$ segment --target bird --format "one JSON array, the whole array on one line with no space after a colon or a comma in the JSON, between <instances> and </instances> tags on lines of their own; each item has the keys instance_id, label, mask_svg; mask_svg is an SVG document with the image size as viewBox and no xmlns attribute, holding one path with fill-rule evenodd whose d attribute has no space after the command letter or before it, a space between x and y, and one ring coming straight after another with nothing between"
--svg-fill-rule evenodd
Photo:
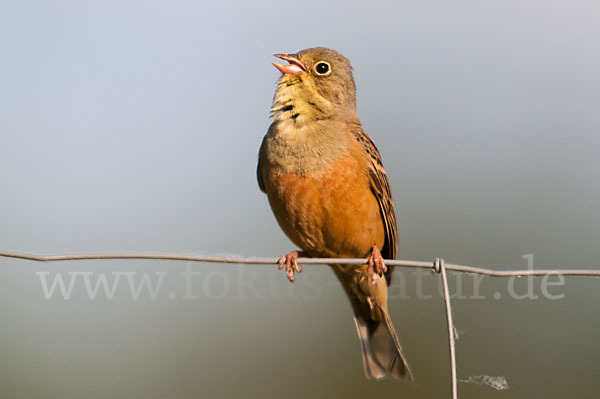
<instances>
[{"instance_id":1,"label":"bird","mask_svg":"<svg viewBox=\"0 0 600 399\"><path fill-rule=\"evenodd\" d=\"M298 257L365 258L365 265L330 264L350 300L359 337L364 371L368 379L380 379L386 376L412 379L412 373L406 361L388 310L388 286L391 280L392 267L386 267L384 258L395 259L398 247L396 218L390 187L380 154L371 138L364 132L356 110L356 87L350 61L339 52L323 47L314 47L291 53L273 55L288 63L272 63L281 72L270 111L271 123L262 141L258 155L257 178L260 190L266 193L272 211L281 229L300 250L292 251L278 259L278 269L285 269L288 280L294 282L295 274L302 271Z\"/></svg>"}]
</instances>

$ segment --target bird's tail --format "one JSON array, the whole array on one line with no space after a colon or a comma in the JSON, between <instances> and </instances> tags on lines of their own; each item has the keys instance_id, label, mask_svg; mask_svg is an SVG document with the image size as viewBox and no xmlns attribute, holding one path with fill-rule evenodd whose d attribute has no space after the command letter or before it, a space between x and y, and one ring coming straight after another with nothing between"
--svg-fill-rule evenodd
<instances>
[{"instance_id":1,"label":"bird's tail","mask_svg":"<svg viewBox=\"0 0 600 399\"><path fill-rule=\"evenodd\" d=\"M383 320L375 321L371 320L367 320L356 312L354 319L360 342L362 354L363 366L365 373L368 378L379 379L391 374L392 378L405 378L412 379L412 374L406 361L396 333L387 311L383 310Z\"/></svg>"},{"instance_id":2,"label":"bird's tail","mask_svg":"<svg viewBox=\"0 0 600 399\"><path fill-rule=\"evenodd\" d=\"M381 278L374 283L366 271L366 265L360 267L341 265L332 265L333 269L343 286L350 300L355 315L354 319L360 341L364 371L368 378L379 379L389 375L395 378L405 378L412 379L412 374L404 357L402 349L387 309L387 295L388 287L385 279Z\"/></svg>"}]
</instances>

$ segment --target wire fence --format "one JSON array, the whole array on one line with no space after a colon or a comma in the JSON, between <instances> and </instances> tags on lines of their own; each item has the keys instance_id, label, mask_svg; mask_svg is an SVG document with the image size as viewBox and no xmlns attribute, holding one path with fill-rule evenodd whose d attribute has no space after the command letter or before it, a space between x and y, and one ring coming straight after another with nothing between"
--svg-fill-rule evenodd
<instances>
[{"instance_id":1,"label":"wire fence","mask_svg":"<svg viewBox=\"0 0 600 399\"><path fill-rule=\"evenodd\" d=\"M450 367L451 371L451 399L457 399L458 395L455 338L455 329L453 321L451 304L446 271L483 275L493 277L504 277L541 276L558 275L576 277L600 277L600 269L588 269L579 267L530 269L495 270L477 267L447 263L441 258L436 258L433 262L402 260L385 260L385 264L389 266L430 269L434 273L441 274L448 333ZM127 259L181 261L251 265L277 265L280 258L252 257L248 258L229 256L209 256L187 255L144 253L113 253L54 255L44 256L22 253L0 251L0 257L43 262L75 261L80 260L123 260ZM367 259L353 258L298 258L298 263L307 265L350 264L361 265L367 263Z\"/></svg>"}]
</instances>

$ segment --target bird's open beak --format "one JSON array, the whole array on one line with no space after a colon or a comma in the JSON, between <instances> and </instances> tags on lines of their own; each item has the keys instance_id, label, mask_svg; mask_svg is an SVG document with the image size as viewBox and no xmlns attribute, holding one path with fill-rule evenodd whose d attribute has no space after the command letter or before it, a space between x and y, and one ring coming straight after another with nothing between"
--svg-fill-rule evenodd
<instances>
[{"instance_id":1,"label":"bird's open beak","mask_svg":"<svg viewBox=\"0 0 600 399\"><path fill-rule=\"evenodd\" d=\"M274 56L284 60L288 62L288 64L283 64L273 63L274 66L284 74L292 74L297 75L307 71L306 67L301 63L296 54L274 54Z\"/></svg>"}]
</instances>

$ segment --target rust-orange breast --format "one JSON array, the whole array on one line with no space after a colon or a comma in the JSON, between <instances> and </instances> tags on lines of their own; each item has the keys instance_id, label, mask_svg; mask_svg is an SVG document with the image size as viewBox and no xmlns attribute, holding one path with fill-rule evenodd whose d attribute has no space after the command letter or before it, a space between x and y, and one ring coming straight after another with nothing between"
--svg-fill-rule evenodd
<instances>
[{"instance_id":1,"label":"rust-orange breast","mask_svg":"<svg viewBox=\"0 0 600 399\"><path fill-rule=\"evenodd\" d=\"M351 153L335 161L328 170L307 176L299 176L292 173L284 173L280 168L267 166L263 172L266 193L275 216L282 229L292 241L311 256L342 257L367 257L372 246L376 245L381 248L384 242L384 229L377 200L370 190L366 167L362 166L362 157Z\"/></svg>"}]
</instances>

